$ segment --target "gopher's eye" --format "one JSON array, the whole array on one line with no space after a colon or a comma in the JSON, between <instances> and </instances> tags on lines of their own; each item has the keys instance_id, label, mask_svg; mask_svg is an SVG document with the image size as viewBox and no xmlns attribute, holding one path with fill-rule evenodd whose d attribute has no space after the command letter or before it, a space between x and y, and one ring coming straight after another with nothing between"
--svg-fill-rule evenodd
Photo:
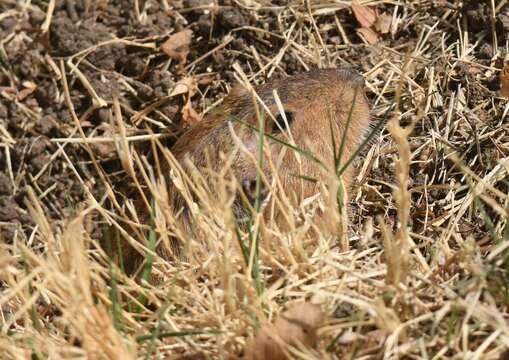
<instances>
[{"instance_id":1,"label":"gopher's eye","mask_svg":"<svg viewBox=\"0 0 509 360\"><path fill-rule=\"evenodd\" d=\"M285 120L281 114L278 114L275 118L275 123L273 127L273 133L279 133L283 131L288 129L291 125L294 119L294 113L285 111L284 113L286 118L286 122Z\"/></svg>"}]
</instances>

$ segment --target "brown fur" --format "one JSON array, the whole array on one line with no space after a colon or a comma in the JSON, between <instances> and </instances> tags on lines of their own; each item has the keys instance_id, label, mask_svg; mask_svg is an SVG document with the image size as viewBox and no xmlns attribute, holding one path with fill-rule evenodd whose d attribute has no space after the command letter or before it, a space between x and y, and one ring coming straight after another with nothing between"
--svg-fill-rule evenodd
<instances>
[{"instance_id":1,"label":"brown fur","mask_svg":"<svg viewBox=\"0 0 509 360\"><path fill-rule=\"evenodd\" d=\"M331 121L333 125L337 147L342 140L348 116L352 110L352 119L347 133L342 162L346 161L365 137L370 127L369 106L364 93L364 79L354 71L342 69L325 69L311 71L297 75L269 81L265 84L255 88L256 92L276 118L279 113L272 91L276 90L286 112L293 113L290 129L297 147L310 152L329 167L333 169L333 159L331 135ZM183 167L186 172L190 171L187 165L189 160L198 170L218 172L223 168L225 153L234 156L232 169L240 184L252 182L256 179L256 167L249 155L242 151L231 152L237 148L234 138L238 138L251 154L256 154L259 142L259 134L231 118L239 119L258 128L258 119L254 107L252 95L241 86L236 86L225 99L221 107L195 125L182 135L171 150L176 159ZM312 195L319 191L317 184L299 179L291 174L300 174L324 181L326 175L317 164L301 156L302 162L300 166L294 151L287 149L278 169L278 175L286 193L294 197L295 201ZM192 220L181 197L167 176L171 206L174 212L182 211L180 217L188 231L192 226ZM277 129L275 123L270 116L264 113L265 132L287 141L285 134ZM270 147L270 159L275 165L284 146L265 138ZM350 188L353 174L351 168L342 176L346 189ZM273 175L270 171L269 162L265 159L263 172L270 180ZM162 257L169 257L166 251L159 249ZM244 207L237 201L235 207L240 210ZM169 168L165 168L164 172L169 174ZM356 101L353 107L354 93Z\"/></svg>"}]
</instances>

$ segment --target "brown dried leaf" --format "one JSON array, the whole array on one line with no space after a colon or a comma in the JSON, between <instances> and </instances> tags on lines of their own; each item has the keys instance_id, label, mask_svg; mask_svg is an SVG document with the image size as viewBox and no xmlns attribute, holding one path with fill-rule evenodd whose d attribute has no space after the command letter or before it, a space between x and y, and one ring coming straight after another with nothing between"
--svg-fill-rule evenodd
<instances>
[{"instance_id":1,"label":"brown dried leaf","mask_svg":"<svg viewBox=\"0 0 509 360\"><path fill-rule=\"evenodd\" d=\"M183 94L186 102L181 111L182 116L184 121L188 126L192 125L201 120L200 116L192 107L191 98L197 93L198 89L198 81L194 76L190 76L183 79L178 82L169 95L171 97Z\"/></svg>"},{"instance_id":2,"label":"brown dried leaf","mask_svg":"<svg viewBox=\"0 0 509 360\"><path fill-rule=\"evenodd\" d=\"M178 82L174 87L169 95L171 97L184 94L189 94L189 98L195 95L198 89L198 82L194 76L189 76L191 77L186 77Z\"/></svg>"},{"instance_id":3,"label":"brown dried leaf","mask_svg":"<svg viewBox=\"0 0 509 360\"><path fill-rule=\"evenodd\" d=\"M509 99L509 64L505 64L499 76L500 86L499 95L502 97Z\"/></svg>"},{"instance_id":4,"label":"brown dried leaf","mask_svg":"<svg viewBox=\"0 0 509 360\"><path fill-rule=\"evenodd\" d=\"M190 100L188 100L186 104L184 106L181 111L183 120L189 126L190 126L200 121L201 119L200 115L193 108Z\"/></svg>"},{"instance_id":5,"label":"brown dried leaf","mask_svg":"<svg viewBox=\"0 0 509 360\"><path fill-rule=\"evenodd\" d=\"M22 101L28 97L30 95L37 89L37 85L34 83L30 81L27 81L23 82L24 89L20 90L17 95L17 99L18 101Z\"/></svg>"},{"instance_id":6,"label":"brown dried leaf","mask_svg":"<svg viewBox=\"0 0 509 360\"><path fill-rule=\"evenodd\" d=\"M214 82L215 78L215 77L211 75L209 76L204 76L199 78L198 83L201 85L208 85Z\"/></svg>"},{"instance_id":7,"label":"brown dried leaf","mask_svg":"<svg viewBox=\"0 0 509 360\"><path fill-rule=\"evenodd\" d=\"M377 15L375 10L367 6L361 5L356 2L352 2L352 10L356 19L362 27L367 28L371 27L377 20Z\"/></svg>"},{"instance_id":8,"label":"brown dried leaf","mask_svg":"<svg viewBox=\"0 0 509 360\"><path fill-rule=\"evenodd\" d=\"M19 91L17 95L17 99L18 101L22 101L25 99L35 91L35 89L27 88L24 89Z\"/></svg>"},{"instance_id":9,"label":"brown dried leaf","mask_svg":"<svg viewBox=\"0 0 509 360\"><path fill-rule=\"evenodd\" d=\"M292 346L302 348L312 348L316 346L318 340L317 333L317 328L324 322L324 317L319 305L307 303L300 303L294 305L288 310L277 317L273 325L270 324L263 327L254 338L247 342L244 354L243 359L250 360L284 360L289 359L288 354L288 346Z\"/></svg>"},{"instance_id":10,"label":"brown dried leaf","mask_svg":"<svg viewBox=\"0 0 509 360\"><path fill-rule=\"evenodd\" d=\"M182 64L186 62L187 56L189 52L189 45L191 44L192 34L193 34L191 30L187 29L171 35L163 44L161 48L164 53L168 55L171 59L178 60Z\"/></svg>"},{"instance_id":11,"label":"brown dried leaf","mask_svg":"<svg viewBox=\"0 0 509 360\"><path fill-rule=\"evenodd\" d=\"M372 45L378 42L379 38L376 32L369 28L363 27L362 28L358 28L356 31L368 44Z\"/></svg>"},{"instance_id":12,"label":"brown dried leaf","mask_svg":"<svg viewBox=\"0 0 509 360\"><path fill-rule=\"evenodd\" d=\"M390 32L390 30L392 22L392 16L391 16L387 14L380 14L377 18L376 22L375 23L375 29L381 34L386 34Z\"/></svg>"}]
</instances>

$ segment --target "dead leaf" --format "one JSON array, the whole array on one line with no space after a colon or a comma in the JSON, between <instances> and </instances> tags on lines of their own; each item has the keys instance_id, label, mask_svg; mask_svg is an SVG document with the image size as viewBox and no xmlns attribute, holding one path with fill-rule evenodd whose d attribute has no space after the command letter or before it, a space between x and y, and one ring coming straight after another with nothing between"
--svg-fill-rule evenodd
<instances>
[{"instance_id":1,"label":"dead leaf","mask_svg":"<svg viewBox=\"0 0 509 360\"><path fill-rule=\"evenodd\" d=\"M361 28L356 29L357 33L369 44L372 45L378 42L379 38L376 32L369 28L363 27Z\"/></svg>"},{"instance_id":2,"label":"dead leaf","mask_svg":"<svg viewBox=\"0 0 509 360\"><path fill-rule=\"evenodd\" d=\"M211 75L209 76L204 76L199 78L198 83L201 85L208 85L214 82L215 78L215 77Z\"/></svg>"},{"instance_id":3,"label":"dead leaf","mask_svg":"<svg viewBox=\"0 0 509 360\"><path fill-rule=\"evenodd\" d=\"M500 84L500 88L499 92L500 96L509 99L509 64L505 64L499 76Z\"/></svg>"},{"instance_id":4,"label":"dead leaf","mask_svg":"<svg viewBox=\"0 0 509 360\"><path fill-rule=\"evenodd\" d=\"M303 348L314 348L318 342L317 329L323 323L324 319L320 306L308 303L300 303L294 305L288 310L276 318L273 325L270 324L263 327L254 338L248 341L245 348L243 359L250 360L284 360L289 359L288 354L288 346Z\"/></svg>"},{"instance_id":5,"label":"dead leaf","mask_svg":"<svg viewBox=\"0 0 509 360\"><path fill-rule=\"evenodd\" d=\"M185 123L189 126L193 125L201 120L201 116L196 112L192 106L190 99L189 99L182 109L181 111L182 117Z\"/></svg>"},{"instance_id":6,"label":"dead leaf","mask_svg":"<svg viewBox=\"0 0 509 360\"><path fill-rule=\"evenodd\" d=\"M23 101L25 99L31 94L35 91L35 89L27 88L24 89L18 92L17 96L17 100L19 101Z\"/></svg>"},{"instance_id":7,"label":"dead leaf","mask_svg":"<svg viewBox=\"0 0 509 360\"><path fill-rule=\"evenodd\" d=\"M376 22L377 18L377 13L373 8L358 4L357 2L352 2L352 10L356 19L362 27L368 28L372 26Z\"/></svg>"},{"instance_id":8,"label":"dead leaf","mask_svg":"<svg viewBox=\"0 0 509 360\"><path fill-rule=\"evenodd\" d=\"M387 14L380 14L377 18L376 22L375 23L375 29L381 34L386 34L390 32L390 30L392 22L392 16L391 16Z\"/></svg>"},{"instance_id":9,"label":"dead leaf","mask_svg":"<svg viewBox=\"0 0 509 360\"><path fill-rule=\"evenodd\" d=\"M198 87L198 82L194 76L189 76L191 77L186 77L179 81L174 87L168 96L173 97L179 95L185 94L189 94L189 98L195 95L197 91Z\"/></svg>"},{"instance_id":10,"label":"dead leaf","mask_svg":"<svg viewBox=\"0 0 509 360\"><path fill-rule=\"evenodd\" d=\"M187 29L171 35L163 44L161 48L163 52L173 59L179 61L181 65L185 64L187 57L189 53L189 45L190 47L193 32L191 30Z\"/></svg>"},{"instance_id":11,"label":"dead leaf","mask_svg":"<svg viewBox=\"0 0 509 360\"><path fill-rule=\"evenodd\" d=\"M28 97L30 95L37 89L37 85L34 83L30 81L27 81L23 82L24 89L20 90L17 94L17 99L18 101L22 101Z\"/></svg>"},{"instance_id":12,"label":"dead leaf","mask_svg":"<svg viewBox=\"0 0 509 360\"><path fill-rule=\"evenodd\" d=\"M191 98L197 93L198 89L198 80L193 76L189 76L191 77L186 77L178 82L172 90L168 96L172 97L180 95L184 95L186 102L181 111L182 116L184 121L188 126L192 125L201 120L200 115L192 108Z\"/></svg>"}]
</instances>

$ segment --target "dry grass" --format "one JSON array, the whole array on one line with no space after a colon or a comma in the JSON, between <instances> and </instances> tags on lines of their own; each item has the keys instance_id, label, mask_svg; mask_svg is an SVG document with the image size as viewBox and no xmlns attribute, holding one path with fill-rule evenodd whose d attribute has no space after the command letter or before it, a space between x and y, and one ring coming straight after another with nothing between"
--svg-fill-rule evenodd
<instances>
[{"instance_id":1,"label":"dry grass","mask_svg":"<svg viewBox=\"0 0 509 360\"><path fill-rule=\"evenodd\" d=\"M304 300L321 306L326 321L318 330L317 349L287 349L295 357L305 359L506 359L509 346L509 174L508 105L484 85L499 74L495 63L506 51L496 46L488 65L478 60L481 44L494 37L491 31L470 33L456 9L443 8L440 21L430 24L430 2L363 1L392 16L390 39L406 29L409 35L399 44L390 41L370 47L350 43L357 35L346 34L337 15L350 12L350 1L321 2L307 1L283 8L266 1L232 1L233 7L247 7L262 17L254 32L268 32L261 27L265 7L280 9L280 31L266 36L284 39L284 47L260 55L254 46L246 56L248 67L235 67L237 78L254 82L281 70L280 62L293 61L304 68L335 66L361 61L376 119L389 114L388 125L359 163L358 187L352 195L348 233L342 233L346 221L335 200L335 192L323 187L323 193L293 209L275 184L270 184L273 205L282 208L291 226L283 231L273 221L264 221L259 211L254 211L249 228L238 229L230 209L233 200L227 191L237 186L227 166L221 174L209 174L218 189L218 198L205 188L202 174L185 175L156 133L131 136L134 124L130 119L134 112L141 129L157 123L148 112L125 105L121 94L129 91L127 82L111 103L101 98L79 68L88 51L65 60L53 60L54 75L74 121L73 140L53 139L59 146L50 161L64 160L80 184L86 197L69 218L57 221L47 216L48 196L33 180L27 181L26 208L35 225L29 233L20 231L1 245L0 262L1 352L5 358L107 358L111 359L172 358L187 353L222 359L239 352L254 332L290 305ZM117 191L118 179L105 171L95 153L94 144L112 142L125 175L136 189L148 188L147 208L153 203L153 222L142 225L139 214ZM76 114L69 92L70 81L81 82L94 107L111 107L111 138L94 138L81 125L89 112ZM160 161L168 161L174 170L172 178L190 205L197 228L191 233L180 227L167 205L169 196L159 170ZM128 242L147 256L137 280L124 275L121 264L113 262L107 252L119 242ZM104 191L100 198L90 188L92 174L89 179L68 154L70 146L83 146L90 161L87 165ZM173 262L162 260L152 251L159 242L169 244L170 235L181 239L186 258ZM160 157L151 163L132 147L136 141L149 141ZM116 230L105 249L92 234L95 228L109 226ZM8 155L14 140L0 121L0 144ZM321 37L333 27L339 33L339 45ZM326 222L317 222L313 215L321 208L331 215ZM150 49L153 39L122 39ZM54 2L50 1L43 30L50 27ZM200 195L201 207L193 203L189 188ZM146 15L139 2L134 2L140 22ZM203 55L184 69L192 73L194 65L208 59ZM504 3L492 1L492 11L504 11ZM214 51L228 49L229 36ZM7 164L5 172L14 180L12 169Z\"/></svg>"}]
</instances>

